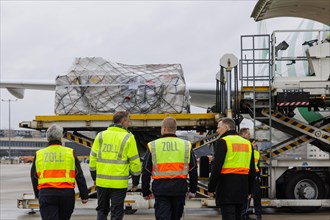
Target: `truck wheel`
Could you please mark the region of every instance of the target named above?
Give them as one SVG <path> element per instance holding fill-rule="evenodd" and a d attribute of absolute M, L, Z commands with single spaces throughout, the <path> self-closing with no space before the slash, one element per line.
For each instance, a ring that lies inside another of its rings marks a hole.
<path fill-rule="evenodd" d="M 300 172 L 292 174 L 288 177 L 287 185 L 285 191 L 287 200 L 288 199 L 323 199 L 325 191 L 325 189 L 321 179 L 315 174 L 311 172 L 307 171 L 303 171 L 305 172 Z M 301 206 L 297 207 L 291 207 L 293 211 L 298 212 L 312 212 L 317 210 L 321 207 L 317 206 Z"/>

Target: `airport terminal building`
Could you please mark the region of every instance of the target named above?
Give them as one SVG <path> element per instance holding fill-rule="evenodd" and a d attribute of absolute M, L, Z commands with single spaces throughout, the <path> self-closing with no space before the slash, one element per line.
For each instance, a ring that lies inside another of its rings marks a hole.
<path fill-rule="evenodd" d="M 0 132 L 0 157 L 5 157 L 9 156 L 9 149 L 11 152 L 11 156 L 15 157 L 22 156 L 31 156 L 35 155 L 35 152 L 40 149 L 48 146 L 48 141 L 46 140 L 45 133 L 37 131 L 21 130 L 11 130 L 9 139 L 9 131 L 2 129 Z M 68 147 L 73 148 L 77 156 L 89 156 L 90 152 L 90 148 L 88 148 L 75 142 L 70 141 L 66 139 L 63 143 L 63 145 Z"/>

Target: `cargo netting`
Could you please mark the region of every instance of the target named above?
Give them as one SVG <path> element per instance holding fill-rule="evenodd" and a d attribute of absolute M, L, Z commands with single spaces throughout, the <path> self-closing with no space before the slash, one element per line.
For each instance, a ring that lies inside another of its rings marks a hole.
<path fill-rule="evenodd" d="M 101 58 L 95 57 L 93 58 L 76 58 L 73 64 L 66 74 L 60 75 L 56 78 L 55 114 L 97 114 L 112 113 L 125 110 L 133 114 L 144 113 L 186 113 L 190 112 L 189 92 L 186 86 L 182 68 L 180 64 L 157 64 L 135 65 L 129 65 L 111 62 Z"/>

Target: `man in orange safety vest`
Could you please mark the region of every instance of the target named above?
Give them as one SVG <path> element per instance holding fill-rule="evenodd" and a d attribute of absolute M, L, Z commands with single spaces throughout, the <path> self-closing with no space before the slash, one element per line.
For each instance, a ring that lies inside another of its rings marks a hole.
<path fill-rule="evenodd" d="M 195 197 L 197 186 L 198 177 L 197 174 L 197 163 L 189 141 L 181 139 L 176 136 L 176 120 L 172 117 L 168 117 L 163 120 L 161 128 L 161 133 L 162 137 L 152 142 L 148 143 L 148 148 L 143 165 L 142 172 L 142 185 L 143 197 L 147 200 L 155 197 L 155 216 L 157 220 L 162 220 L 166 219 L 171 220 L 177 220 L 181 219 L 183 213 L 186 197 L 191 198 Z M 153 180 L 152 185 L 152 189 L 150 189 L 151 176 Z M 189 190 L 188 187 L 187 178 L 189 174 Z"/>

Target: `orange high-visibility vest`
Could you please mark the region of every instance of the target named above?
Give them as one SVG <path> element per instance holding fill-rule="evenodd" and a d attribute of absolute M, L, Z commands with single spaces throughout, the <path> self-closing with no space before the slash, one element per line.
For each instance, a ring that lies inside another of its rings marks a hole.
<path fill-rule="evenodd" d="M 38 189 L 47 188 L 75 188 L 75 159 L 73 153 L 73 149 L 59 145 L 52 145 L 48 147 L 37 151 L 36 154 L 36 169 L 38 177 Z"/>
<path fill-rule="evenodd" d="M 168 179 L 179 178 L 186 179 L 188 174 L 190 164 L 191 142 L 175 137 L 164 137 L 148 143 L 148 147 L 151 153 L 152 159 L 152 179 Z"/>
<path fill-rule="evenodd" d="M 254 150 L 254 154 L 255 168 L 256 172 L 260 172 L 259 171 L 258 165 L 257 167 L 260 157 L 260 152 L 258 150 Z"/>
<path fill-rule="evenodd" d="M 221 174 L 249 174 L 251 156 L 252 154 L 252 147 L 250 141 L 237 135 L 229 135 L 222 138 L 222 139 L 226 141 L 227 148 L 227 152 L 226 154 L 224 163 L 222 167 Z"/>

